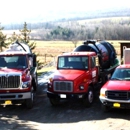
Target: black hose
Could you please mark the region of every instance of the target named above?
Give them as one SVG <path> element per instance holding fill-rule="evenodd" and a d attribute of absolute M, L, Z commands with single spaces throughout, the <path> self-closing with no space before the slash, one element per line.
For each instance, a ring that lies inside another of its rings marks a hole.
<path fill-rule="evenodd" d="M 17 42 L 11 43 L 13 44 L 17 43 L 18 45 L 22 47 L 25 52 L 27 52 L 25 48 L 18 42 L 18 40 L 15 41 Z"/>

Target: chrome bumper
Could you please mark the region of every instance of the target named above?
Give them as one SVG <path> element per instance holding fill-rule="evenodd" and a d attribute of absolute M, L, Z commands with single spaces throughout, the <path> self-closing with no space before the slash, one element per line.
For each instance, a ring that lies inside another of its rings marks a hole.
<path fill-rule="evenodd" d="M 24 93 L 12 93 L 0 94 L 0 101 L 5 100 L 16 100 L 27 99 L 31 98 L 31 92 L 26 92 Z"/>
<path fill-rule="evenodd" d="M 99 97 L 100 101 L 103 103 L 107 102 L 111 102 L 124 103 L 130 103 L 130 99 L 128 100 L 118 100 L 110 99 L 100 96 Z"/>

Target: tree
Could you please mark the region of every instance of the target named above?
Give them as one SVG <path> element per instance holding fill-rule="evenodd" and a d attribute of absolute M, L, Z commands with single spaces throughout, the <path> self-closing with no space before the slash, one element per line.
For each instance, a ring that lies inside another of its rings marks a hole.
<path fill-rule="evenodd" d="M 74 35 L 73 31 L 68 28 L 63 28 L 59 26 L 58 27 L 50 32 L 50 34 L 54 39 L 58 39 L 63 40 L 61 39 L 66 40 L 70 40 Z"/>
<path fill-rule="evenodd" d="M 29 44 L 30 40 L 29 33 L 30 35 L 31 30 L 28 30 L 27 27 L 27 23 L 25 21 L 24 26 L 22 30 L 20 30 L 21 34 L 21 38 L 20 41 L 25 43 L 28 44 L 31 50 L 34 50 L 36 46 L 36 42 L 33 42 Z"/>
<path fill-rule="evenodd" d="M 73 42 L 75 49 L 77 46 L 78 41 L 76 40 L 72 40 L 72 44 Z"/>
<path fill-rule="evenodd" d="M 28 30 L 27 28 L 27 24 L 25 21 L 24 26 L 22 30 L 20 30 L 21 34 L 21 38 L 19 39 L 20 41 L 25 43 L 28 44 L 33 53 L 36 53 L 32 50 L 34 50 L 36 46 L 36 42 L 34 42 L 30 43 L 30 39 L 29 35 L 31 31 L 32 30 Z M 37 65 L 40 66 L 42 64 L 44 64 L 38 60 L 37 61 Z M 40 54 L 36 54 L 37 56 Z"/>
<path fill-rule="evenodd" d="M 3 50 L 3 46 L 5 49 L 8 45 L 9 44 L 5 42 L 6 40 L 6 35 L 3 34 L 2 31 L 4 28 L 3 26 L 2 28 L 0 23 L 0 49 L 1 53 Z"/>
<path fill-rule="evenodd" d="M 12 36 L 7 39 L 11 42 L 9 43 L 12 43 L 18 40 L 21 41 L 21 39 L 20 35 L 17 35 L 14 31 L 12 35 Z"/>
<path fill-rule="evenodd" d="M 21 41 L 28 44 L 30 39 L 29 35 L 31 31 L 32 30 L 28 30 L 27 27 L 27 23 L 25 21 L 24 26 L 24 27 L 21 31 L 20 29 L 21 35 L 24 37 L 20 40 L 23 40 Z"/>

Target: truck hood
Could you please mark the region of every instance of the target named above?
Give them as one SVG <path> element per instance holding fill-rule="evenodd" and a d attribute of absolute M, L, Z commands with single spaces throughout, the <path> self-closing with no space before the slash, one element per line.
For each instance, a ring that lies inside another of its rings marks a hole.
<path fill-rule="evenodd" d="M 126 91 L 130 90 L 130 81 L 111 81 L 111 80 L 107 82 L 102 88 L 106 88 L 108 90 L 122 90 Z"/>
<path fill-rule="evenodd" d="M 56 80 L 73 80 L 77 78 L 86 72 L 82 70 L 56 70 L 53 76 L 53 79 Z"/>
<path fill-rule="evenodd" d="M 13 69 L 5 68 L 1 68 L 0 70 L 0 74 L 2 74 L 9 73 L 7 74 L 12 73 L 22 73 L 26 70 L 24 69 Z"/>

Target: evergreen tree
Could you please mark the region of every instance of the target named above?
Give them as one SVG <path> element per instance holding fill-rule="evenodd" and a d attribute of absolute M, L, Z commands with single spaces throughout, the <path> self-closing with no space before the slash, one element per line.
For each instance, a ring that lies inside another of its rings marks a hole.
<path fill-rule="evenodd" d="M 21 41 L 23 40 L 21 39 L 20 35 L 17 35 L 14 31 L 12 35 L 12 36 L 8 38 L 8 40 L 11 44 L 12 43 L 18 40 Z"/>
<path fill-rule="evenodd" d="M 0 50 L 2 53 L 3 49 L 3 48 L 7 48 L 8 44 L 7 42 L 6 44 L 6 35 L 3 34 L 2 31 L 4 28 L 5 27 L 1 27 L 1 22 L 0 24 Z"/>
<path fill-rule="evenodd" d="M 22 30 L 20 30 L 21 34 L 20 38 L 21 36 L 21 39 L 19 39 L 20 41 L 25 43 L 28 44 L 32 51 L 33 50 L 34 50 L 36 46 L 36 42 L 28 43 L 30 42 L 30 38 L 29 35 L 31 31 L 32 30 L 27 29 L 27 23 L 25 21 L 24 26 Z"/>
<path fill-rule="evenodd" d="M 24 26 L 22 30 L 20 30 L 21 34 L 20 38 L 17 40 L 21 40 L 20 41 L 25 43 L 28 44 L 33 53 L 36 53 L 32 50 L 34 50 L 36 46 L 36 42 L 34 42 L 30 43 L 30 39 L 29 35 L 31 31 L 32 30 L 28 30 L 26 21 L 24 24 Z M 43 64 L 44 63 L 41 63 L 38 59 L 37 62 L 38 67 L 39 66 Z M 36 54 L 37 56 L 40 54 Z"/>
<path fill-rule="evenodd" d="M 18 30 L 20 31 L 23 38 L 21 39 L 22 41 L 23 42 L 28 44 L 29 42 L 29 38 L 30 40 L 29 35 L 31 31 L 32 30 L 28 30 L 27 27 L 27 23 L 25 21 L 24 26 L 22 30 Z"/>

